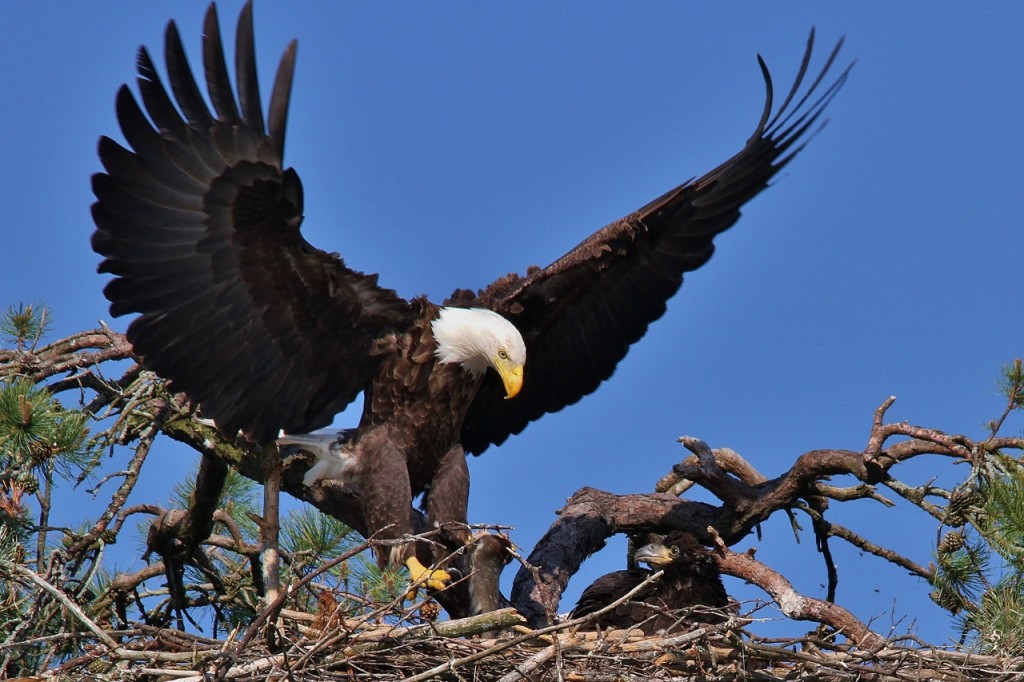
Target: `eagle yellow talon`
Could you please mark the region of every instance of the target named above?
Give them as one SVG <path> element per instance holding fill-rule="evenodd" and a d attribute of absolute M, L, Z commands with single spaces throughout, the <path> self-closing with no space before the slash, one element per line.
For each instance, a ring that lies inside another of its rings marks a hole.
<path fill-rule="evenodd" d="M 411 557 L 405 561 L 411 577 L 412 585 L 406 595 L 406 598 L 411 600 L 415 598 L 418 585 L 425 585 L 428 589 L 436 591 L 443 590 L 451 580 L 451 576 L 446 571 L 438 569 L 432 570 L 426 568 L 416 557 Z"/>

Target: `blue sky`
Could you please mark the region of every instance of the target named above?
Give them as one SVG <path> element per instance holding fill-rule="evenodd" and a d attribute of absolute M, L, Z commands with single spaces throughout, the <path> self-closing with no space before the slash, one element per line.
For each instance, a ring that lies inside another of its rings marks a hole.
<path fill-rule="evenodd" d="M 568 496 L 586 484 L 620 493 L 645 492 L 685 454 L 675 438 L 686 433 L 739 451 L 769 476 L 779 475 L 807 449 L 864 447 L 874 408 L 889 395 L 898 396 L 889 418 L 976 436 L 1004 405 L 995 388 L 999 367 L 1024 352 L 1020 287 L 1024 85 L 1024 5 L 940 3 L 568 3 L 263 3 L 256 4 L 256 37 L 265 94 L 286 41 L 299 37 L 299 59 L 285 157 L 304 179 L 307 238 L 404 294 L 442 299 L 456 287 L 480 287 L 506 272 L 547 264 L 595 230 L 688 178 L 706 172 L 740 148 L 758 120 L 764 91 L 754 55 L 763 54 L 781 90 L 792 82 L 810 26 L 817 26 L 820 58 L 845 33 L 844 60 L 858 59 L 851 79 L 830 107 L 828 126 L 720 240 L 714 259 L 687 280 L 667 311 L 597 393 L 472 461 L 471 521 L 515 525 L 514 540 L 530 549 Z M 204 2 L 33 3 L 6 3 L 0 45 L 0 125 L 5 132 L 0 219 L 5 232 L 0 304 L 44 300 L 54 311 L 53 338 L 109 320 L 89 236 L 90 174 L 100 169 L 94 150 L 99 134 L 118 136 L 113 104 L 116 87 L 133 79 L 138 44 L 160 53 L 165 22 L 175 17 L 192 59 L 197 58 Z M 934 641 L 956 636 L 942 612 L 930 605 L 923 582 L 834 541 L 840 573 L 839 600 L 884 633 L 893 621 Z M 926 564 L 936 537 L 936 524 L 916 510 L 863 502 L 834 507 L 830 518 Z M 810 595 L 822 596 L 825 570 L 807 531 L 798 544 L 783 516 L 743 543 Z M 133 502 L 162 500 L 192 456 L 166 441 L 154 451 Z M 571 583 L 564 607 L 598 574 L 621 567 L 623 542 L 612 542 Z M 967 471 L 932 460 L 896 470 L 912 483 L 955 481 Z M 233 26 L 240 2 L 221 3 L 222 25 Z M 758 593 L 732 580 L 729 592 L 747 598 Z M 118 560 L 125 566 L 136 548 L 124 543 Z"/>

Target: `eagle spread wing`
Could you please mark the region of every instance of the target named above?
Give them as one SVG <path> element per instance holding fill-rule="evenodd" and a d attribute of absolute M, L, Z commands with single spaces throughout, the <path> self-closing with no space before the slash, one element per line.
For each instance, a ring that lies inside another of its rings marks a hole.
<path fill-rule="evenodd" d="M 501 385 L 488 376 L 463 422 L 462 442 L 467 451 L 477 453 L 522 431 L 530 422 L 580 400 L 609 378 L 628 350 L 665 311 L 667 302 L 681 286 L 684 274 L 705 264 L 714 252 L 713 238 L 737 222 L 741 206 L 767 187 L 769 182 L 802 148 L 827 105 L 846 80 L 852 64 L 827 86 L 822 86 L 843 42 L 837 43 L 819 74 L 801 95 L 801 87 L 807 74 L 815 38 L 812 30 L 798 75 L 784 102 L 773 115 L 773 83 L 764 61 L 758 58 L 766 86 L 766 99 L 762 117 L 743 149 L 711 172 L 674 188 L 637 211 L 601 229 L 552 264 L 525 277 L 504 277 L 480 292 L 471 303 L 492 308 L 514 323 L 525 339 L 529 361 L 523 388 L 516 400 L 504 401 Z"/>
<path fill-rule="evenodd" d="M 126 333 L 145 366 L 171 381 L 228 434 L 240 431 L 255 441 L 267 442 L 283 430 L 303 433 L 324 426 L 360 393 L 375 370 L 374 345 L 385 342 L 394 329 L 406 327 L 415 315 L 411 305 L 393 291 L 377 287 L 377 277 L 348 269 L 340 258 L 315 249 L 301 237 L 302 187 L 296 172 L 282 167 L 285 125 L 296 54 L 296 42 L 287 47 L 279 66 L 265 123 L 257 84 L 251 6 L 247 4 L 239 17 L 235 60 L 237 99 L 231 87 L 216 13 L 212 4 L 204 20 L 203 58 L 212 114 L 202 99 L 173 21 L 167 28 L 165 58 L 173 102 L 144 47 L 138 53 L 138 85 L 148 119 L 126 86 L 117 95 L 117 117 L 130 150 L 104 136 L 98 149 L 106 172 L 92 177 L 95 196 L 93 248 L 105 258 L 99 269 L 117 276 L 105 289 L 113 315 L 140 313 Z"/>
<path fill-rule="evenodd" d="M 98 148 L 106 172 L 94 175 L 94 249 L 104 257 L 100 270 L 116 276 L 105 289 L 113 315 L 139 313 L 127 333 L 142 363 L 188 395 L 223 431 L 266 443 L 283 430 L 299 433 L 325 426 L 366 387 L 398 333 L 411 328 L 422 308 L 377 285 L 377 277 L 349 269 L 340 258 L 314 248 L 301 237 L 302 189 L 297 173 L 283 166 L 285 126 L 296 51 L 294 40 L 286 49 L 275 79 L 266 122 L 261 108 L 255 63 L 251 4 L 239 15 L 235 63 L 237 95 L 230 82 L 214 6 L 206 12 L 202 57 L 212 113 L 204 102 L 173 22 L 167 28 L 165 56 L 170 92 L 162 84 L 147 50 L 139 50 L 138 71 L 143 110 L 126 86 L 117 93 L 117 115 L 129 148 L 103 137 Z M 687 272 L 702 266 L 712 255 L 714 237 L 738 221 L 741 206 L 761 191 L 801 148 L 850 70 L 846 69 L 830 83 L 823 84 L 842 43 L 836 46 L 819 74 L 801 94 L 813 47 L 813 31 L 799 72 L 783 104 L 774 112 L 772 79 L 759 57 L 767 92 L 762 118 L 742 150 L 710 173 L 676 187 L 639 210 L 599 230 L 557 261 L 524 277 L 504 277 L 476 295 L 454 297 L 455 306 L 490 308 L 512 322 L 523 336 L 529 361 L 521 393 L 510 401 L 496 375 L 488 372 L 461 425 L 462 446 L 475 454 L 594 391 L 664 310 Z"/>

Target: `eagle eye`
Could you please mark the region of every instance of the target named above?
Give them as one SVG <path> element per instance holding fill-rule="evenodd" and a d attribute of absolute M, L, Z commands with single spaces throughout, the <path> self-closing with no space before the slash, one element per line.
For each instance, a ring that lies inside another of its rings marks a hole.
<path fill-rule="evenodd" d="M 508 360 L 509 358 L 508 354 L 505 349 L 499 349 L 498 353 L 498 357 L 503 360 Z"/>

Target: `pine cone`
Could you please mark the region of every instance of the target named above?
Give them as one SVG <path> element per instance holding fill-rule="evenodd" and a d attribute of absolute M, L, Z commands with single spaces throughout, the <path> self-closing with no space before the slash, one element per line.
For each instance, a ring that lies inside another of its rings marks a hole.
<path fill-rule="evenodd" d="M 980 496 L 976 488 L 971 485 L 964 485 L 953 490 L 950 496 L 944 521 L 948 526 L 957 527 L 963 526 L 966 521 L 966 514 L 972 507 L 977 505 L 981 501 Z"/>
<path fill-rule="evenodd" d="M 938 547 L 939 553 L 948 554 L 955 552 L 963 547 L 965 543 L 964 536 L 962 532 L 958 530 L 954 530 L 945 534 L 940 541 Z"/>
<path fill-rule="evenodd" d="M 420 614 L 423 619 L 427 621 L 432 622 L 436 620 L 440 614 L 442 609 L 440 605 L 435 600 L 430 600 L 424 602 L 420 609 Z"/>

